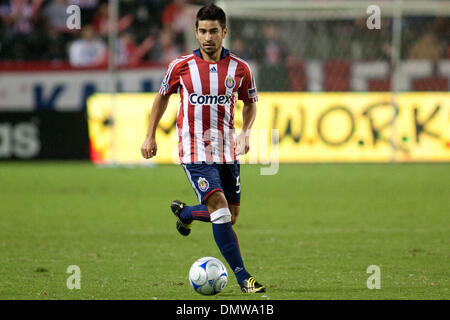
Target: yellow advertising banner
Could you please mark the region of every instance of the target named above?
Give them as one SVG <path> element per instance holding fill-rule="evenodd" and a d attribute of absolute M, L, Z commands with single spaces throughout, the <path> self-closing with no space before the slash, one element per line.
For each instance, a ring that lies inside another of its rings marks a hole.
<path fill-rule="evenodd" d="M 257 104 L 257 115 L 250 135 L 251 149 L 247 155 L 240 158 L 241 163 L 304 162 L 446 162 L 450 161 L 450 92 L 413 92 L 393 95 L 389 93 L 259 93 L 259 100 Z M 94 94 L 88 101 L 88 121 L 92 160 L 97 163 L 107 163 L 111 162 L 128 164 L 153 162 L 162 163 L 178 163 L 176 120 L 179 103 L 179 95 L 173 95 L 157 130 L 158 155 L 150 160 L 142 159 L 140 148 L 145 136 L 148 124 L 148 119 L 155 94 Z M 235 126 L 238 133 L 242 125 L 242 102 L 238 102 L 235 110 Z"/>

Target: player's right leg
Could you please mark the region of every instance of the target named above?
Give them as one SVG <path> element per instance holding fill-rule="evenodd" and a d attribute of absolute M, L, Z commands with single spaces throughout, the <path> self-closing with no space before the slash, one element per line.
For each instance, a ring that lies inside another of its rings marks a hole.
<path fill-rule="evenodd" d="M 190 222 L 183 221 L 183 220 L 180 215 L 183 209 L 186 204 L 182 202 L 179 200 L 174 200 L 171 204 L 170 206 L 172 211 L 177 218 L 176 224 L 176 228 L 180 234 L 184 236 L 188 236 L 190 234 L 192 227 L 192 221 Z"/>
<path fill-rule="evenodd" d="M 179 200 L 174 200 L 170 206 L 172 211 L 177 218 L 176 227 L 179 233 L 185 236 L 190 235 L 193 220 L 197 220 L 206 222 L 210 222 L 210 212 L 204 203 L 214 192 L 219 191 L 223 192 L 221 184 L 220 177 L 217 166 L 213 164 L 197 163 L 191 164 L 184 164 L 183 168 L 190 183 L 200 203 L 199 205 L 189 206 L 185 203 Z"/>
<path fill-rule="evenodd" d="M 203 204 L 196 205 L 190 206 L 183 202 L 179 200 L 174 200 L 171 205 L 171 208 L 174 214 L 181 219 L 184 223 L 189 224 L 196 220 L 206 222 L 210 222 L 210 218 L 209 213 L 207 207 Z"/>

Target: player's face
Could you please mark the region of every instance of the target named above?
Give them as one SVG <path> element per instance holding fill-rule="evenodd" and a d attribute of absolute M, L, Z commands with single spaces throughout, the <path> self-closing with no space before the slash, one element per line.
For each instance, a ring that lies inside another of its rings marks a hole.
<path fill-rule="evenodd" d="M 198 26 L 196 30 L 196 38 L 198 39 L 201 50 L 210 56 L 212 56 L 222 47 L 222 43 L 227 33 L 227 28 L 222 28 L 217 20 L 200 20 L 198 22 Z"/>

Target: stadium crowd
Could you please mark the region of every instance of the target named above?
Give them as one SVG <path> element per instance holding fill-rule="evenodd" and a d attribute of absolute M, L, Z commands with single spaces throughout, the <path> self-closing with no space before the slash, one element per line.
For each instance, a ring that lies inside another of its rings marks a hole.
<path fill-rule="evenodd" d="M 24 61 L 70 61 L 73 66 L 85 67 L 103 65 L 107 59 L 107 40 L 109 29 L 108 24 L 109 6 L 107 0 L 8 0 L 0 5 L 0 60 Z M 204 4 L 208 1 L 164 0 L 121 0 L 118 26 L 119 38 L 117 49 L 119 53 L 119 64 L 124 65 L 137 65 L 143 61 L 150 61 L 166 63 L 185 51 L 185 43 L 182 30 L 186 27 L 183 13 L 185 4 Z M 81 30 L 71 30 L 66 25 L 69 15 L 66 11 L 69 5 L 78 5 L 81 10 Z"/>
<path fill-rule="evenodd" d="M 232 51 L 243 58 L 258 64 L 260 74 L 270 74 L 272 77 L 260 77 L 260 87 L 264 90 L 303 89 L 304 85 L 295 86 L 292 81 L 300 81 L 296 69 L 306 60 L 336 61 L 341 60 L 356 61 L 391 60 L 392 20 L 388 18 L 382 19 L 381 30 L 367 30 L 366 19 L 297 21 L 268 19 L 262 20 L 247 18 L 228 17 L 228 23 L 231 27 L 229 47 Z M 0 6 L 0 63 L 36 62 L 69 63 L 73 67 L 106 67 L 108 60 L 109 6 L 107 0 L 4 0 Z M 187 5 L 204 5 L 212 0 L 120 0 L 117 50 L 120 67 L 130 67 L 148 64 L 166 65 L 176 57 L 190 51 L 184 32 L 191 29 L 192 22 L 186 19 Z M 443 59 L 450 59 L 450 48 L 448 33 L 450 22 L 449 17 L 405 17 L 402 21 L 401 59 L 437 61 Z M 72 30 L 67 27 L 68 5 L 78 5 L 81 9 L 81 30 Z M 344 72 L 338 67 L 335 72 Z"/>
<path fill-rule="evenodd" d="M 0 7 L 0 60 L 70 60 L 74 66 L 89 66 L 104 62 L 105 57 L 108 29 L 108 0 L 7 0 Z M 290 55 L 303 58 L 336 59 L 342 58 L 363 59 L 379 59 L 390 55 L 391 23 L 389 19 L 383 20 L 382 30 L 368 33 L 364 19 L 336 21 L 292 22 L 265 22 L 240 19 L 234 22 L 239 26 L 239 34 L 232 34 L 232 48 L 244 57 L 269 64 L 276 64 Z M 119 41 L 120 65 L 135 65 L 142 61 L 152 61 L 165 63 L 186 51 L 184 31 L 187 27 L 183 12 L 186 4 L 204 4 L 209 1 L 196 0 L 122 0 L 120 2 Z M 450 25 L 448 18 L 432 18 L 417 17 L 404 19 L 403 58 L 436 60 L 450 57 L 450 47 L 448 41 L 448 32 Z M 67 7 L 73 3 L 81 8 L 82 29 L 73 31 L 66 27 Z"/>

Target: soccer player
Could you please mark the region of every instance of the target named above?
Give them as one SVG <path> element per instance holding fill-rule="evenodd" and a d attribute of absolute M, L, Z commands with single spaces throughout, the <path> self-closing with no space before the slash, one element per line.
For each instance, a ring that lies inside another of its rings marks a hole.
<path fill-rule="evenodd" d="M 247 271 L 242 260 L 237 237 L 232 227 L 239 215 L 240 201 L 240 165 L 236 155 L 249 152 L 249 131 L 254 121 L 256 114 L 257 93 L 254 79 L 249 66 L 246 62 L 222 47 L 223 40 L 227 34 L 226 15 L 222 9 L 211 4 L 200 8 L 196 18 L 196 36 L 201 46 L 192 53 L 179 57 L 170 63 L 152 107 L 147 135 L 141 149 L 142 156 L 148 160 L 157 154 L 157 146 L 155 135 L 158 124 L 166 108 L 171 94 L 179 91 L 181 100 L 176 123 L 178 138 L 179 157 L 185 173 L 201 204 L 190 206 L 178 200 L 171 202 L 171 209 L 177 218 L 176 227 L 180 234 L 186 236 L 190 234 L 193 220 L 212 222 L 212 231 L 217 245 L 236 277 L 242 291 L 246 293 L 266 292 L 266 288 L 257 282 Z M 236 97 L 244 102 L 243 115 L 243 128 L 237 139 L 234 128 L 234 111 Z"/>

